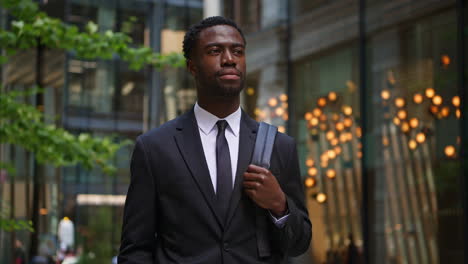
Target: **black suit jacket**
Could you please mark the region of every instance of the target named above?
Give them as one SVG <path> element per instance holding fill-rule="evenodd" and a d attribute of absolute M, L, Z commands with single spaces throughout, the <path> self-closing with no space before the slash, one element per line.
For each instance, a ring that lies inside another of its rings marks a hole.
<path fill-rule="evenodd" d="M 154 263 L 280 263 L 288 256 L 295 256 L 307 251 L 311 237 L 311 225 L 304 202 L 304 196 L 295 143 L 292 138 L 281 133 L 277 134 L 273 150 L 270 169 L 276 177 L 286 195 L 290 215 L 285 226 L 279 229 L 273 223 L 268 211 L 259 207 L 244 194 L 242 184 L 243 174 L 250 162 L 254 146 L 258 124 L 243 112 L 241 120 L 238 164 L 234 187 L 226 219 L 221 219 L 215 207 L 215 195 L 204 154 L 198 128 L 193 110 L 165 124 L 142 135 L 137 138 L 131 162 L 131 181 L 125 205 L 121 247 L 118 259 L 119 264 Z"/>

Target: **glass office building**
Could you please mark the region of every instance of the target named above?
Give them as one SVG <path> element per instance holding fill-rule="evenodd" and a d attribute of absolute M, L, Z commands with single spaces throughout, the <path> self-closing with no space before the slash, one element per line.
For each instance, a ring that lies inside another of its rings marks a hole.
<path fill-rule="evenodd" d="M 359 263 L 367 259 L 369 263 L 466 263 L 466 207 L 466 159 L 467 125 L 463 108 L 466 96 L 466 69 L 465 65 L 466 31 L 464 1 L 382 1 L 360 0 L 311 1 L 307 0 L 281 1 L 233 1 L 225 1 L 225 14 L 237 20 L 246 31 L 248 44 L 248 87 L 244 96 L 245 108 L 259 120 L 265 120 L 277 125 L 297 140 L 310 215 L 313 225 L 313 240 L 309 255 L 300 259 L 305 263 Z"/>
<path fill-rule="evenodd" d="M 36 101 L 36 97 L 26 98 L 27 102 L 33 104 L 43 104 L 45 114 L 56 118 L 55 123 L 74 133 L 86 132 L 96 136 L 116 136 L 120 139 L 134 139 L 145 131 L 175 117 L 190 108 L 195 100 L 195 92 L 192 81 L 184 69 L 165 69 L 161 71 L 148 67 L 138 71 L 130 70 L 127 64 L 116 57 L 110 60 L 84 60 L 76 58 L 73 53 L 45 49 L 21 52 L 10 59 L 2 68 L 2 82 L 9 89 L 21 90 L 33 87 L 39 77 L 45 89 L 41 103 Z M 118 169 L 116 175 L 110 177 L 99 170 L 88 171 L 80 166 L 56 169 L 34 163 L 32 154 L 11 146 L 2 146 L 2 160 L 13 160 L 17 169 L 15 178 L 2 170 L 0 193 L 3 212 L 15 207 L 14 216 L 18 219 L 32 219 L 33 197 L 33 177 L 39 176 L 41 180 L 37 188 L 40 213 L 38 221 L 37 242 L 38 253 L 53 254 L 58 247 L 57 238 L 58 225 L 64 217 L 70 218 L 75 226 L 75 247 L 87 257 L 87 263 L 110 263 L 112 256 L 116 255 L 119 247 L 124 198 L 129 184 L 129 160 L 133 146 L 119 150 L 115 162 Z M 51 16 L 59 18 L 83 30 L 89 21 L 96 23 L 100 31 L 112 30 L 126 32 L 133 40 L 132 46 L 144 45 L 151 47 L 156 53 L 182 52 L 182 41 L 185 30 L 191 24 L 203 18 L 203 0 L 172 1 L 144 0 L 126 1 L 50 0 L 40 2 L 40 7 Z M 26 231 L 10 232 L 0 231 L 0 263 L 11 263 L 14 241 L 21 240 L 26 250 L 32 246 L 33 235 Z M 7 17 L 5 13 L 2 17 L 2 27 L 8 25 Z"/>
<path fill-rule="evenodd" d="M 186 0 L 136 0 L 128 1 L 48 0 L 41 5 L 46 12 L 83 28 L 89 20 L 97 23 L 100 30 L 112 29 L 129 33 L 137 45 L 143 44 L 163 53 L 181 50 L 183 34 L 190 24 L 202 19 L 207 3 L 219 2 L 222 14 L 238 22 L 247 36 L 247 84 L 242 96 L 242 106 L 251 116 L 278 126 L 280 130 L 296 138 L 309 211 L 313 226 L 313 238 L 309 252 L 291 263 L 362 263 L 366 259 L 371 263 L 463 263 L 467 261 L 467 184 L 463 176 L 468 174 L 467 156 L 468 128 L 466 100 L 466 6 L 463 0 L 411 0 L 392 1 L 370 0 L 232 0 L 216 1 Z M 88 132 L 98 136 L 116 134 L 123 138 L 133 139 L 143 132 L 177 116 L 189 109 L 196 100 L 193 81 L 184 69 L 165 69 L 161 72 L 148 68 L 135 72 L 117 58 L 107 61 L 86 61 L 75 58 L 73 54 L 47 50 L 40 56 L 33 50 L 16 55 L 2 70 L 2 82 L 12 89 L 22 89 L 33 86 L 37 71 L 35 67 L 38 56 L 46 89 L 43 97 L 45 114 L 61 117 L 55 121 L 73 133 Z M 3 173 L 0 178 L 0 196 L 7 205 L 16 208 L 15 216 L 20 219 L 31 219 L 31 183 L 33 172 L 42 174 L 40 202 L 40 244 L 43 248 L 53 248 L 59 220 L 68 215 L 75 224 L 76 244 L 87 254 L 95 255 L 92 263 L 107 263 L 119 246 L 123 201 L 129 182 L 129 158 L 132 146 L 120 150 L 115 161 L 119 168 L 116 176 L 108 177 L 97 171 L 87 171 L 80 167 L 57 169 L 46 167 L 36 170 L 31 154 L 3 145 L 2 158 L 9 157 L 15 161 L 17 176 L 14 180 Z M 0 231 L 0 255 L 10 259 L 12 234 Z M 28 245 L 31 236 L 25 232 L 16 232 L 15 237 Z M 92 200 L 87 195 L 102 195 Z"/>

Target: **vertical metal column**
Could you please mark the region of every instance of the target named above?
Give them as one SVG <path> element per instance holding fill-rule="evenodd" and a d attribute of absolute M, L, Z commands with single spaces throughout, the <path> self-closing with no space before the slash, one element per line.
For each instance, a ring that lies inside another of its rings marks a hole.
<path fill-rule="evenodd" d="M 161 124 L 162 112 L 162 106 L 161 108 L 163 97 L 162 88 L 163 84 L 161 71 L 160 73 L 156 68 L 151 68 L 150 78 L 149 95 L 149 115 L 149 124 L 148 129 L 150 129 L 158 126 Z M 155 0 L 152 4 L 152 8 L 150 18 L 150 46 L 152 47 L 154 52 L 161 52 L 161 31 L 163 27 L 165 19 L 164 12 L 165 0 Z"/>
<path fill-rule="evenodd" d="M 460 108 L 462 113 L 460 120 L 460 136 L 461 140 L 460 149 L 460 174 L 461 198 L 463 210 L 463 214 L 464 250 L 464 263 L 468 263 L 468 181 L 465 176 L 468 175 L 468 119 L 467 117 L 468 113 L 467 94 L 465 74 L 465 44 L 466 46 L 465 35 L 465 0 L 457 0 L 457 34 L 458 74 L 458 92 L 461 99 L 461 104 Z"/>
<path fill-rule="evenodd" d="M 285 18 L 286 24 L 285 48 L 286 70 L 286 92 L 288 96 L 288 118 L 286 126 L 287 128 L 286 130 L 289 135 L 296 135 L 296 131 L 294 128 L 294 124 L 296 124 L 296 116 L 295 97 L 293 85 L 293 64 L 291 60 L 291 37 L 292 32 L 291 15 L 291 1 L 285 1 L 286 6 L 285 10 L 286 10 Z"/>
<path fill-rule="evenodd" d="M 371 264 L 369 247 L 370 235 L 370 229 L 369 198 L 369 190 L 368 157 L 367 149 L 368 147 L 368 120 L 366 116 L 367 110 L 367 97 L 368 93 L 367 89 L 366 68 L 366 29 L 365 25 L 366 21 L 366 0 L 359 0 L 359 46 L 360 90 L 360 105 L 362 137 L 362 157 L 361 161 L 362 167 L 362 203 L 361 207 L 363 247 L 363 264 Z"/>

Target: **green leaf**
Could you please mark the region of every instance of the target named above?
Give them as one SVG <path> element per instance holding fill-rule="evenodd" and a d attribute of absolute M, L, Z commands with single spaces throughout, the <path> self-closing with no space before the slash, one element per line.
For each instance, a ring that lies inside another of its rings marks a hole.
<path fill-rule="evenodd" d="M 89 21 L 86 26 L 87 32 L 93 34 L 97 32 L 98 30 L 98 25 L 91 21 Z"/>

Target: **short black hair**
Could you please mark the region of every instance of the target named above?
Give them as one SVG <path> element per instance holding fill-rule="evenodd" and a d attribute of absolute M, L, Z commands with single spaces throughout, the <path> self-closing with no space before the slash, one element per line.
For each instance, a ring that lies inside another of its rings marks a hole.
<path fill-rule="evenodd" d="M 200 33 L 203 30 L 210 27 L 220 25 L 228 25 L 233 27 L 239 32 L 242 37 L 245 45 L 246 44 L 246 40 L 244 35 L 242 31 L 235 22 L 230 19 L 220 16 L 213 16 L 204 19 L 197 23 L 192 25 L 185 34 L 183 42 L 183 54 L 187 61 L 189 60 L 193 49 Z"/>

